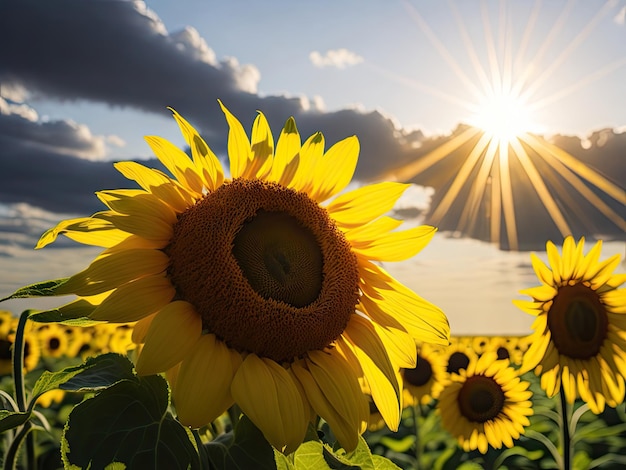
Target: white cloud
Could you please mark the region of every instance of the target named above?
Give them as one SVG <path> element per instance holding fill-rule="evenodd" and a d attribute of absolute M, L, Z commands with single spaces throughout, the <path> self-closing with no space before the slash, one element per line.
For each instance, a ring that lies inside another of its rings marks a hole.
<path fill-rule="evenodd" d="M 341 49 L 329 50 L 323 55 L 318 51 L 314 51 L 309 54 L 309 58 L 314 66 L 319 68 L 330 67 L 335 67 L 341 69 L 363 62 L 363 58 L 355 53 L 344 48 Z"/>
<path fill-rule="evenodd" d="M 623 6 L 613 19 L 615 23 L 622 26 L 626 24 L 626 6 Z"/>
<path fill-rule="evenodd" d="M 109 145 L 114 146 L 120 148 L 122 148 L 126 146 L 126 141 L 125 141 L 120 137 L 114 134 L 106 136 L 106 143 Z"/>

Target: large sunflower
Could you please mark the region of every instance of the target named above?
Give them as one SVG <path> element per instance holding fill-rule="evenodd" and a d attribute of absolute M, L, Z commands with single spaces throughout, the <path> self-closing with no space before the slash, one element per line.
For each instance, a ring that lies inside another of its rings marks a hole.
<path fill-rule="evenodd" d="M 109 208 L 90 217 L 64 221 L 43 235 L 37 247 L 47 245 L 61 233 L 77 241 L 106 248 L 87 269 L 71 277 L 58 293 L 73 293 L 80 297 L 62 309 L 84 309 L 92 319 L 113 322 L 135 322 L 133 340 L 144 343 L 136 365 L 139 375 L 167 372 L 180 422 L 196 428 L 211 422 L 234 403 L 260 428 L 272 446 L 289 453 L 301 443 L 313 410 L 328 422 L 346 450 L 355 448 L 369 416 L 367 397 L 362 392 L 358 379 L 365 380 L 375 403 L 391 429 L 398 428 L 402 387 L 396 379 L 397 368 L 415 366 L 415 340 L 448 344 L 449 328 L 445 314 L 391 277 L 376 261 L 400 261 L 417 254 L 429 241 L 436 230 L 425 225 L 397 232 L 401 222 L 385 215 L 408 186 L 396 183 L 378 183 L 341 194 L 353 176 L 360 146 L 354 136 L 338 142 L 324 153 L 324 136 L 317 132 L 302 144 L 293 118 L 288 119 L 275 146 L 265 115 L 258 113 L 249 139 L 239 121 L 222 105 L 230 129 L 228 139 L 230 178 L 226 178 L 220 162 L 194 128 L 177 113 L 173 114 L 191 151 L 192 158 L 163 138 L 147 136 L 146 141 L 174 178 L 131 161 L 114 164 L 123 175 L 137 182 L 142 189 L 103 191 L 97 195 Z"/>
<path fill-rule="evenodd" d="M 459 374 L 451 373 L 451 383 L 444 388 L 439 397 L 438 408 L 441 414 L 442 426 L 455 437 L 466 452 L 477 449 L 483 454 L 487 452 L 489 445 L 497 449 L 501 448 L 503 444 L 507 447 L 513 447 L 513 439 L 518 439 L 524 432 L 524 428 L 530 424 L 528 417 L 533 414 L 531 399 L 532 393 L 528 390 L 530 383 L 520 380 L 517 371 L 510 367 L 508 360 L 497 360 L 496 352 L 486 352 L 479 359 L 471 361 L 467 369 L 460 370 Z"/>
<path fill-rule="evenodd" d="M 599 263 L 602 243 L 598 241 L 587 255 L 583 255 L 584 237 L 577 244 L 570 235 L 564 241 L 561 257 L 552 241 L 547 243 L 547 255 L 551 270 L 535 254 L 531 255 L 533 268 L 543 285 L 521 291 L 532 297 L 532 301 L 515 300 L 516 306 L 537 317 L 533 325 L 534 333 L 529 337 L 530 346 L 524 355 L 521 370 L 525 372 L 534 369 L 537 374 L 541 374 L 541 386 L 551 398 L 562 387 L 568 402 L 572 404 L 578 395 L 587 403 L 592 411 L 597 414 L 603 411 L 606 403 L 613 407 L 624 400 L 624 375 L 626 367 L 626 289 L 617 288 L 626 281 L 626 274 L 612 274 L 620 261 L 619 254 Z"/>

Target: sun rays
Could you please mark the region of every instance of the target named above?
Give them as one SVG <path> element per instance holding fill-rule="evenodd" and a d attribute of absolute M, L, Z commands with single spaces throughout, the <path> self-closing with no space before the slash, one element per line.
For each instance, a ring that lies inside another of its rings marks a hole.
<path fill-rule="evenodd" d="M 481 4 L 482 29 L 484 33 L 484 44 L 477 44 L 456 7 L 451 3 L 451 11 L 462 38 L 471 67 L 463 67 L 432 30 L 413 4 L 406 2 L 407 11 L 462 85 L 463 98 L 436 90 L 432 94 L 454 102 L 466 109 L 468 114 L 459 118 L 471 126 L 460 126 L 446 142 L 412 162 L 394 170 L 387 178 L 392 177 L 399 181 L 407 181 L 438 164 L 454 165 L 455 171 L 441 187 L 427 217 L 429 224 L 440 225 L 448 217 L 447 228 L 454 219 L 455 230 L 463 234 L 488 239 L 502 247 L 513 250 L 521 249 L 520 226 L 534 223 L 533 210 L 545 214 L 563 237 L 583 228 L 592 236 L 598 231 L 583 208 L 599 213 L 618 229 L 626 232 L 626 223 L 619 213 L 626 204 L 626 189 L 539 135 L 543 130 L 534 117 L 536 112 L 568 96 L 580 88 L 605 76 L 626 63 L 625 56 L 572 83 L 565 83 L 556 91 L 541 95 L 545 85 L 564 62 L 585 40 L 612 7 L 608 1 L 546 67 L 538 67 L 565 24 L 571 2 L 564 8 L 545 39 L 534 52 L 530 45 L 537 19 L 541 13 L 541 2 L 536 2 L 527 19 L 521 38 L 514 38 L 512 31 L 512 15 L 505 2 L 500 3 L 497 35 L 493 30 L 485 2 Z M 428 88 L 419 82 L 404 77 L 400 80 L 428 93 Z M 479 47 L 484 47 L 486 66 L 479 56 Z M 452 154 L 463 152 L 464 160 L 450 158 Z"/>

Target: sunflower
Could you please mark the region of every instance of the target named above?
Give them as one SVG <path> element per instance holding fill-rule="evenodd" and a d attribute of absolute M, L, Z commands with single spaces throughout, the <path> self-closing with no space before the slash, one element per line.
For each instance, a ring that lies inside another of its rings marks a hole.
<path fill-rule="evenodd" d="M 398 368 L 415 366 L 415 340 L 447 344 L 450 329 L 445 314 L 394 279 L 375 262 L 403 260 L 418 253 L 434 235 L 435 229 L 425 225 L 398 232 L 401 221 L 385 216 L 408 185 L 384 181 L 340 194 L 351 181 L 360 148 L 356 137 L 348 137 L 324 151 L 324 136 L 318 132 L 302 143 L 294 119 L 288 119 L 275 146 L 265 115 L 259 112 L 253 124 L 250 142 L 242 125 L 220 102 L 229 127 L 227 144 L 231 177 L 195 129 L 176 112 L 172 112 L 190 149 L 191 158 L 167 140 L 157 137 L 145 138 L 172 177 L 134 162 L 116 162 L 115 167 L 126 177 L 137 182 L 142 189 L 103 191 L 96 194 L 109 209 L 85 218 L 66 220 L 42 235 L 38 248 L 50 243 L 61 233 L 79 242 L 106 248 L 87 269 L 69 278 L 57 293 L 79 295 L 78 299 L 60 309 L 83 310 L 93 321 L 134 322 L 133 340 L 143 344 L 136 366 L 139 375 L 167 372 L 178 417 L 182 424 L 198 428 L 217 418 L 234 403 L 259 427 L 269 442 L 283 452 L 293 451 L 303 441 L 312 410 L 327 421 L 346 450 L 354 449 L 369 417 L 368 404 L 358 380 L 366 380 L 374 401 L 390 428 L 397 429 L 400 416 L 401 387 L 396 378 Z"/>
<path fill-rule="evenodd" d="M 446 368 L 447 373 L 458 373 L 469 366 L 470 362 L 478 357 L 477 353 L 473 350 L 472 342 L 463 337 L 455 337 L 447 348 L 442 349 L 441 352 L 445 360 Z"/>
<path fill-rule="evenodd" d="M 416 366 L 412 368 L 401 369 L 403 381 L 403 405 L 406 407 L 418 404 L 429 404 L 433 399 L 437 399 L 447 380 L 446 367 L 446 361 L 440 350 L 427 344 L 418 345 L 417 361 Z"/>
<path fill-rule="evenodd" d="M 70 337 L 63 326 L 58 324 L 50 323 L 36 330 L 41 348 L 42 356 L 48 358 L 58 358 L 66 354 L 68 350 L 69 342 Z"/>
<path fill-rule="evenodd" d="M 509 360 L 498 360 L 496 352 L 486 352 L 479 358 L 471 362 L 467 369 L 461 370 L 459 374 L 451 374 L 451 383 L 445 387 L 439 397 L 438 408 L 441 414 L 442 426 L 455 437 L 466 452 L 477 449 L 483 454 L 487 452 L 489 444 L 498 450 L 503 444 L 509 448 L 513 446 L 513 439 L 518 439 L 524 432 L 524 427 L 530 424 L 528 417 L 533 414 L 531 399 L 532 393 L 528 390 L 530 383 L 520 380 L 517 372 L 509 366 Z"/>
<path fill-rule="evenodd" d="M 532 297 L 532 301 L 514 301 L 521 309 L 537 317 L 532 327 L 534 331 L 530 336 L 530 345 L 523 358 L 521 370 L 525 372 L 534 369 L 537 374 L 541 374 L 541 388 L 552 398 L 562 387 L 567 401 L 572 404 L 578 395 L 596 415 L 604 410 L 605 404 L 614 407 L 623 401 L 625 388 L 624 373 L 626 365 L 626 289 L 617 288 L 626 281 L 626 274 L 613 274 L 620 261 L 619 254 L 599 262 L 602 244 L 599 240 L 587 254 L 583 255 L 584 237 L 577 244 L 570 235 L 564 241 L 561 257 L 552 241 L 547 243 L 547 254 L 550 266 L 546 266 L 535 254 L 531 255 L 533 268 L 543 285 L 521 291 Z"/>

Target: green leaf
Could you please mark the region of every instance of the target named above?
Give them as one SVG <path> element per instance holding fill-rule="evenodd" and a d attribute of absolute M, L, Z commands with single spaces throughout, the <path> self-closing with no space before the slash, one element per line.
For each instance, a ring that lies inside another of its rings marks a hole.
<path fill-rule="evenodd" d="M 383 446 L 384 445 L 395 452 L 404 453 L 408 451 L 414 444 L 416 439 L 416 435 L 407 435 L 400 439 L 394 439 L 389 436 L 385 436 L 381 437 L 380 442 Z"/>
<path fill-rule="evenodd" d="M 275 460 L 276 470 L 296 470 L 295 466 L 291 461 L 289 457 L 274 449 L 274 456 Z"/>
<path fill-rule="evenodd" d="M 54 372 L 44 371 L 33 387 L 31 403 L 35 402 L 38 397 L 50 390 L 59 389 L 76 392 L 95 391 L 102 389 L 123 380 L 138 380 L 133 371 L 133 364 L 124 356 L 113 353 L 108 353 L 87 359 L 83 364 L 66 368 L 60 371 Z"/>
<path fill-rule="evenodd" d="M 70 278 L 62 278 L 60 279 L 50 280 L 37 283 L 22 287 L 15 291 L 14 293 L 7 297 L 0 299 L 0 302 L 12 299 L 36 297 L 44 297 L 58 295 L 57 290 Z"/>
<path fill-rule="evenodd" d="M 18 412 L 6 410 L 0 410 L 0 434 L 8 430 L 18 427 L 27 422 L 31 414 L 31 411 L 22 412 Z"/>
<path fill-rule="evenodd" d="M 353 469 L 361 469 L 361 467 L 357 465 L 353 465 L 346 457 L 342 449 L 340 450 L 341 454 L 332 451 L 328 445 L 324 445 L 320 443 L 322 446 L 323 453 L 323 457 L 326 463 L 330 468 L 334 470 Z"/>
<path fill-rule="evenodd" d="M 29 319 L 40 323 L 60 323 L 71 326 L 91 326 L 102 322 L 91 320 L 88 316 L 97 306 L 90 303 L 83 299 L 79 299 L 58 308 L 42 311 L 32 311 L 29 316 Z"/>
<path fill-rule="evenodd" d="M 368 445 L 364 438 L 360 435 L 358 444 L 355 450 L 349 453 L 345 453 L 343 449 L 338 450 L 335 454 L 336 457 L 339 457 L 351 465 L 362 469 L 363 470 L 374 470 L 374 464 L 372 460 L 372 455 Z"/>
<path fill-rule="evenodd" d="M 222 469 L 245 470 L 249 469 L 262 470 L 275 470 L 277 466 L 273 447 L 268 443 L 260 430 L 249 419 L 244 414 L 238 422 L 234 431 L 226 434 L 204 445 L 213 468 Z M 279 468 L 290 468 L 283 465 L 284 460 Z"/>
<path fill-rule="evenodd" d="M 374 465 L 374 470 L 401 470 L 401 468 L 399 467 L 390 460 L 382 456 L 378 455 L 372 455 L 372 461 Z"/>
<path fill-rule="evenodd" d="M 334 457 L 331 451 L 319 441 L 308 441 L 299 446 L 297 450 L 293 454 L 294 463 L 296 470 L 327 470 L 339 468 L 348 468 L 340 461 Z M 331 462 L 328 461 L 327 454 L 331 455 Z"/>
<path fill-rule="evenodd" d="M 139 377 L 136 382 L 126 380 L 119 382 L 77 405 L 73 409 L 66 424 L 61 441 L 61 454 L 65 467 L 75 466 L 79 468 L 104 468 L 113 463 L 124 464 L 128 468 L 144 468 L 173 470 L 180 469 L 201 469 L 200 460 L 193 435 L 167 412 L 169 404 L 169 391 L 166 380 L 159 376 L 155 376 Z"/>

